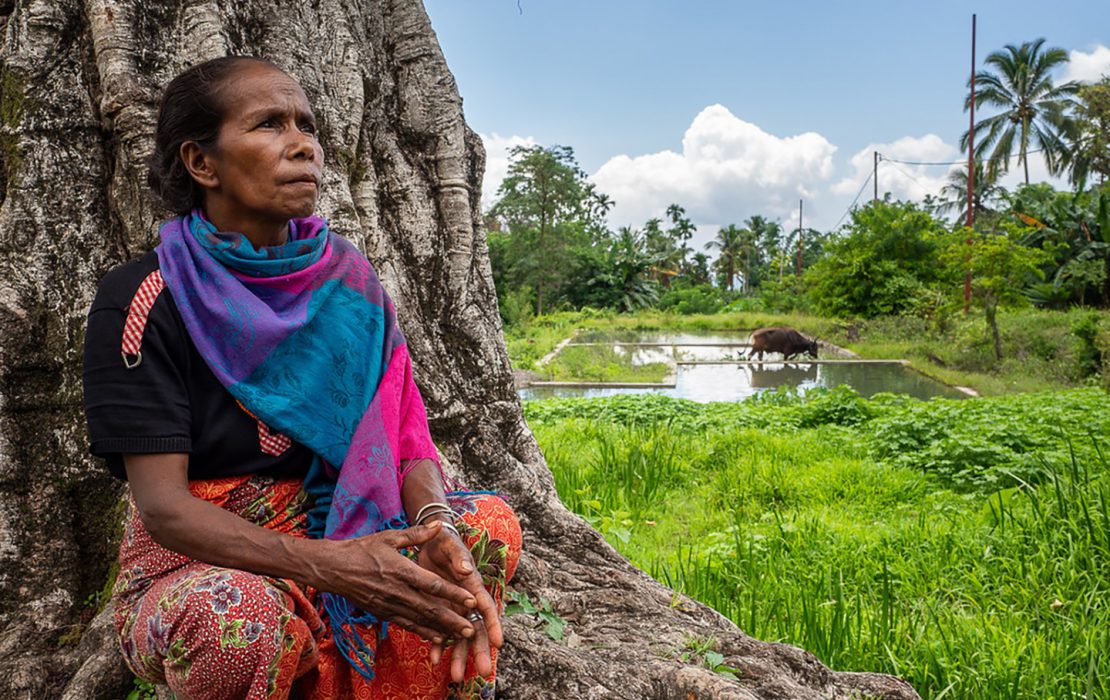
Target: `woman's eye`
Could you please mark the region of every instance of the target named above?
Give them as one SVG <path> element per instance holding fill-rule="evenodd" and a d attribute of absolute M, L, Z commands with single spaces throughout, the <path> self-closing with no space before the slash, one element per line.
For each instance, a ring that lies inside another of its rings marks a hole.
<path fill-rule="evenodd" d="M 315 124 L 311 123 L 303 123 L 301 126 L 302 130 L 310 134 L 316 134 L 317 128 Z"/>

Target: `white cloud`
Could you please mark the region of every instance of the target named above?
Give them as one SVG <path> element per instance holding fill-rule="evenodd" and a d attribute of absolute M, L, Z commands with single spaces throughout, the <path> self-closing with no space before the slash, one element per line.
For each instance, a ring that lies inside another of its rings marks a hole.
<path fill-rule="evenodd" d="M 957 146 L 947 143 L 934 133 L 918 137 L 907 136 L 886 144 L 870 144 L 852 156 L 850 162 L 853 174 L 842 179 L 830 188 L 834 194 L 849 197 L 854 196 L 874 170 L 874 152 L 878 151 L 882 158 L 878 166 L 878 192 L 880 197 L 889 192 L 895 199 L 912 200 L 921 200 L 928 194 L 936 196 L 947 181 L 948 172 L 960 166 L 939 166 L 911 165 L 896 161 L 925 162 L 943 162 L 960 160 L 960 152 Z M 870 199 L 874 190 L 874 184 L 869 182 L 860 198 L 861 203 Z"/>
<path fill-rule="evenodd" d="M 522 136 L 514 135 L 506 137 L 494 133 L 490 135 L 480 134 L 486 151 L 486 167 L 482 187 L 482 209 L 490 208 L 496 200 L 496 193 L 502 181 L 506 175 L 509 163 L 509 151 L 516 146 L 533 146 L 538 144 L 532 136 Z"/>
<path fill-rule="evenodd" d="M 699 228 L 694 242 L 696 246 L 714 236 L 717 229 L 704 222 L 739 222 L 754 214 L 787 219 L 796 215 L 798 197 L 805 197 L 823 185 L 833 174 L 833 156 L 837 148 L 819 134 L 810 132 L 783 138 L 767 133 L 756 125 L 738 118 L 722 105 L 712 105 L 703 109 L 695 118 L 684 134 L 681 153 L 669 150 L 637 156 L 619 155 L 609 159 L 591 178 L 601 191 L 616 201 L 608 220 L 613 227 L 625 225 L 640 226 L 651 217 L 662 216 L 670 203 L 679 203 Z"/>
<path fill-rule="evenodd" d="M 1110 76 L 1110 47 L 1099 45 L 1089 52 L 1074 50 L 1069 52 L 1070 60 L 1064 75 L 1064 81 L 1096 82 L 1104 76 Z"/>

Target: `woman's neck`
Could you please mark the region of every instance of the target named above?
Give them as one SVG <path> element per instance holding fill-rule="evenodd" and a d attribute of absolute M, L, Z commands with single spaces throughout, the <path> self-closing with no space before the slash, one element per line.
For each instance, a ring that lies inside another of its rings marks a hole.
<path fill-rule="evenodd" d="M 218 205 L 214 206 L 210 203 L 205 208 L 205 215 L 212 224 L 220 231 L 241 233 L 248 239 L 256 250 L 261 248 L 281 245 L 287 242 L 289 233 L 289 224 L 288 220 L 278 221 L 263 221 L 253 218 L 236 221 L 234 216 L 228 216 Z"/>

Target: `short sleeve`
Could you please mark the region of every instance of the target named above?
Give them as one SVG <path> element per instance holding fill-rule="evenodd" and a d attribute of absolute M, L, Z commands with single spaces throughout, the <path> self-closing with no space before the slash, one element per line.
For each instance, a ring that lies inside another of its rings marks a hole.
<path fill-rule="evenodd" d="M 92 454 L 108 458 L 108 467 L 116 477 L 124 478 L 121 455 L 131 453 L 190 452 L 192 447 L 190 399 L 185 379 L 189 358 L 184 328 L 172 307 L 168 292 L 163 291 L 153 304 L 144 331 L 141 345 L 142 361 L 129 370 L 120 354 L 127 309 L 136 290 L 154 266 L 132 263 L 112 271 L 102 282 L 89 314 L 84 349 L 84 401 Z"/>

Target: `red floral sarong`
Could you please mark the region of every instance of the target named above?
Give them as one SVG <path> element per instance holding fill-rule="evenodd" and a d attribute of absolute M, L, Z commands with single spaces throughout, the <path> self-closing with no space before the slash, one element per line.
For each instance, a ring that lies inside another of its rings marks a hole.
<path fill-rule="evenodd" d="M 161 547 L 148 536 L 132 500 L 120 552 L 120 570 L 113 593 L 116 607 L 115 620 L 124 657 L 131 670 L 146 681 L 167 685 L 180 698 L 207 700 L 239 698 L 254 700 L 287 698 L 296 686 L 300 697 L 312 700 L 359 698 L 391 699 L 494 698 L 494 677 L 479 677 L 468 664 L 466 680 L 461 684 L 449 683 L 449 654 L 436 666 L 429 659 L 430 643 L 392 624 L 380 644 L 374 629 L 361 636 L 375 649 L 375 677 L 371 682 L 360 676 L 337 649 L 313 602 L 314 593 L 291 581 L 206 564 Z M 489 590 L 500 607 L 504 586 L 515 570 L 521 547 L 520 525 L 509 507 L 497 496 L 471 494 L 447 498 L 458 517 L 456 523 Z M 191 492 L 260 526 L 303 538 L 308 501 L 300 480 L 257 477 L 241 477 L 191 482 Z"/>

